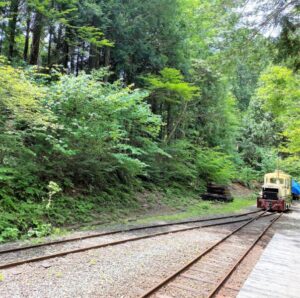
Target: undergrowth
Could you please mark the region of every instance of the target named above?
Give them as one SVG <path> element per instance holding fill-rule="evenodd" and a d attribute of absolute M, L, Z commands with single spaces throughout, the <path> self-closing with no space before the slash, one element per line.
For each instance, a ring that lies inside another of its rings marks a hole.
<path fill-rule="evenodd" d="M 0 205 L 1 212 L 0 225 L 0 242 L 4 242 L 22 239 L 33 239 L 37 242 L 42 238 L 49 235 L 61 235 L 67 232 L 65 228 L 70 225 L 80 223 L 87 223 L 95 221 L 100 221 L 104 223 L 120 222 L 124 223 L 133 216 L 142 215 L 143 219 L 137 221 L 140 222 L 149 222 L 155 220 L 173 220 L 218 213 L 226 213 L 238 211 L 254 204 L 254 198 L 236 198 L 232 203 L 226 203 L 206 202 L 199 199 L 200 197 L 199 193 L 192 191 L 187 191 L 179 188 L 155 189 L 140 192 L 147 192 L 147 196 L 141 202 L 138 198 L 138 194 L 134 194 L 130 189 L 116 189 L 105 192 L 98 196 L 93 197 L 79 196 L 75 197 L 67 196 L 62 196 L 55 199 L 50 208 L 47 209 L 46 202 L 37 203 L 29 200 L 20 202 L 16 200 L 11 200 L 10 209 L 1 202 Z M 149 215 L 156 208 L 155 215 Z"/>
<path fill-rule="evenodd" d="M 40 238 L 54 233 L 59 235 L 61 231 L 60 227 L 80 223 L 88 222 L 93 220 L 114 221 L 120 217 L 125 216 L 130 212 L 137 210 L 139 206 L 130 190 L 126 189 L 115 189 L 104 192 L 100 195 L 95 197 L 89 196 L 75 196 L 77 197 L 65 196 L 57 197 L 48 209 L 46 201 L 39 202 L 35 202 L 31 200 L 21 201 L 11 199 L 9 205 L 2 201 L 0 203 L 0 242 L 3 242 L 20 239 L 25 239 L 35 237 Z"/>

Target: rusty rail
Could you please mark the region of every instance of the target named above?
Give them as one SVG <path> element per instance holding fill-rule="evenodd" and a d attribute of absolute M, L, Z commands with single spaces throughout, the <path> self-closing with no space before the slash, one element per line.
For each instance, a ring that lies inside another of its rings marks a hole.
<path fill-rule="evenodd" d="M 254 247 L 266 233 L 270 228 L 282 215 L 282 212 L 281 214 L 274 218 L 270 223 L 260 234 L 246 251 L 230 269 L 229 271 L 225 273 L 223 277 L 216 286 L 207 296 L 207 298 L 211 298 L 212 297 L 221 289 L 224 284 L 229 278 L 235 270 L 239 265 L 246 257 L 251 251 Z"/>
<path fill-rule="evenodd" d="M 144 293 L 140 298 L 144 298 L 149 297 L 171 281 L 185 271 L 194 264 L 199 261 L 202 257 L 206 255 L 230 237 L 254 221 L 262 217 L 267 211 L 262 212 L 262 213 L 243 224 L 214 244 L 201 253 L 196 257 L 188 263 L 183 266 L 178 270 L 169 276 L 153 287 L 149 290 Z"/>
<path fill-rule="evenodd" d="M 240 222 L 249 221 L 254 221 L 257 217 L 253 219 L 249 218 L 245 219 L 241 219 L 233 221 L 229 221 L 217 223 L 208 224 L 199 226 L 180 229 L 163 232 L 147 235 L 120 240 L 102 244 L 81 248 L 62 252 L 28 259 L 18 261 L 4 264 L 0 265 L 0 269 L 5 269 L 13 267 L 27 263 L 31 263 L 41 261 L 58 257 L 66 256 L 67 255 L 86 251 L 111 246 L 113 246 L 125 243 L 130 242 L 146 239 L 154 237 L 182 232 L 210 227 L 217 226 L 232 224 Z M 266 212 L 261 213 L 265 214 Z"/>
<path fill-rule="evenodd" d="M 262 210 L 257 210 L 259 211 L 254 211 L 241 214 L 231 215 L 205 219 L 198 219 L 181 221 L 162 224 L 152 225 L 139 227 L 135 227 L 128 229 L 123 229 L 112 231 L 103 232 L 85 236 L 66 239 L 54 241 L 38 244 L 28 246 L 18 247 L 8 249 L 4 250 L 0 250 L 0 255 L 2 254 L 20 251 L 41 247 L 60 244 L 88 239 L 106 236 L 121 233 L 137 231 L 146 229 L 150 229 L 177 225 L 193 223 L 197 223 L 209 221 L 213 221 L 222 219 L 233 218 L 237 218 L 256 213 L 260 212 Z"/>

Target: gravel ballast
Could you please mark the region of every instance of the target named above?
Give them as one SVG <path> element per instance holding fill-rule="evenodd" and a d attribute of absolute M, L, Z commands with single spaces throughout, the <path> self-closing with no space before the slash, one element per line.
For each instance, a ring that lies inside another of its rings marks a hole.
<path fill-rule="evenodd" d="M 159 233 L 170 232 L 183 229 L 197 227 L 225 222 L 229 222 L 235 220 L 246 219 L 250 217 L 244 216 L 237 219 L 221 219 L 217 220 L 186 224 L 181 224 L 169 226 L 165 226 L 139 230 L 131 231 L 120 233 L 79 240 L 46 246 L 36 247 L 21 251 L 12 252 L 3 254 L 0 255 L 0 266 L 8 263 L 25 260 L 32 258 L 41 257 L 47 255 L 55 254 L 67 251 L 85 248 L 86 247 L 90 247 L 132 238 L 132 239 L 149 235 L 154 235 Z M 97 231 L 92 233 L 83 233 L 78 237 L 83 237 L 87 235 L 97 234 Z M 3 245 L 0 251 L 6 249 L 13 248 L 13 246 Z M 22 247 L 22 245 L 15 245 L 15 247 Z M 99 232 L 102 233 L 103 231 Z"/>
<path fill-rule="evenodd" d="M 184 264 L 201 251 L 224 236 L 238 224 L 233 225 L 196 230 L 167 235 L 110 247 L 102 248 L 36 263 L 27 264 L 1 271 L 4 280 L 0 283 L 0 297 L 4 298 L 19 297 L 123 297 L 138 297 L 145 290 Z"/>

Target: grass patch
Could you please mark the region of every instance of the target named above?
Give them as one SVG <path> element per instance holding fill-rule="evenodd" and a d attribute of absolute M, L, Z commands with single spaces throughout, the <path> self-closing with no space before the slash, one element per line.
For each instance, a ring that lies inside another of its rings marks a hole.
<path fill-rule="evenodd" d="M 161 215 L 157 215 L 144 218 L 137 221 L 137 223 L 146 223 L 161 220 L 166 221 L 177 220 L 181 220 L 189 218 L 204 216 L 210 215 L 221 214 L 240 212 L 254 205 L 256 201 L 255 197 L 249 197 L 247 198 L 235 198 L 233 202 L 226 203 L 222 202 L 199 201 L 199 199 L 196 203 L 194 199 L 190 200 L 190 204 L 185 210 L 180 212 L 176 212 L 173 214 Z M 182 207 L 186 207 L 185 202 L 182 206 Z"/>

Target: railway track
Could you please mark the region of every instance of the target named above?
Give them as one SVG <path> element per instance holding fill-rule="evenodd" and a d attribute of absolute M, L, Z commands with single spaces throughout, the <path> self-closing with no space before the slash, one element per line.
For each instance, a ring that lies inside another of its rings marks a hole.
<path fill-rule="evenodd" d="M 217 217 L 208 219 L 191 220 L 164 224 L 139 227 L 123 230 L 119 230 L 94 234 L 86 236 L 67 239 L 40 244 L 36 245 L 12 248 L 0 251 L 0 255 L 5 256 L 23 251 L 33 250 L 34 254 L 36 254 L 37 250 L 47 248 L 55 245 L 59 245 L 71 242 L 79 241 L 92 238 L 107 236 L 150 229 L 187 224 L 193 224 L 205 222 L 213 222 L 200 225 L 161 232 L 148 234 L 136 237 L 132 237 L 114 241 L 71 249 L 49 254 L 45 254 L 41 251 L 42 255 L 35 256 L 30 258 L 23 258 L 6 262 L 7 263 L 0 263 L 0 269 L 4 269 L 28 263 L 37 262 L 59 257 L 65 256 L 69 254 L 77 253 L 100 248 L 117 245 L 149 238 L 161 236 L 173 233 L 177 233 L 187 231 L 209 227 L 232 224 L 251 220 L 250 215 L 258 213 L 262 211 L 254 211 L 235 215 Z M 215 221 L 227 219 L 225 221 L 215 222 Z M 235 219 L 233 220 L 227 220 L 229 219 Z"/>
<path fill-rule="evenodd" d="M 189 262 L 160 282 L 140 296 L 140 298 L 152 297 L 161 298 L 201 297 L 209 298 L 214 297 L 223 286 L 238 266 L 270 228 L 283 214 L 277 215 L 271 214 L 272 218 L 262 225 L 260 222 L 265 220 L 265 211 L 240 226 L 217 242 L 195 257 Z M 247 239 L 242 240 L 248 244 L 241 242 L 238 246 L 229 240 L 234 236 L 239 236 L 241 232 L 245 233 L 245 229 L 248 229 Z M 259 228 L 256 227 L 259 222 Z M 236 291 L 238 289 L 230 289 Z"/>
<path fill-rule="evenodd" d="M 187 220 L 178 222 L 174 222 L 162 224 L 151 225 L 139 227 L 135 227 L 127 229 L 121 229 L 117 230 L 98 233 L 93 234 L 84 236 L 65 239 L 43 243 L 28 246 L 9 248 L 11 249 L 0 250 L 0 255 L 2 254 L 26 250 L 34 248 L 43 247 L 53 245 L 66 243 L 71 242 L 100 237 L 113 235 L 121 233 L 139 231 L 139 230 L 159 228 L 164 227 L 178 225 L 196 223 L 211 221 L 216 221 L 216 220 L 232 218 L 237 218 L 253 214 L 260 212 L 261 211 L 253 211 L 246 213 L 226 216 L 214 217 L 216 218 L 201 219 Z"/>

